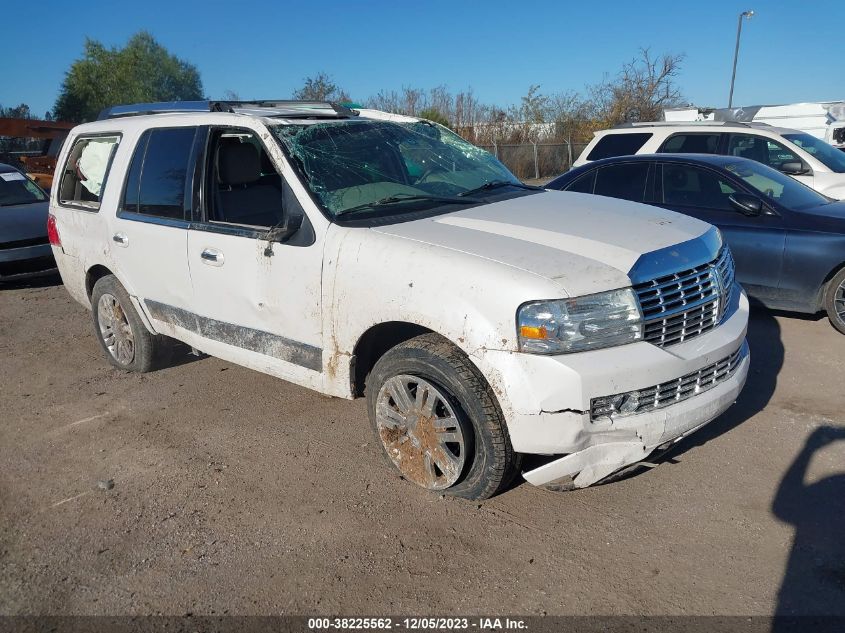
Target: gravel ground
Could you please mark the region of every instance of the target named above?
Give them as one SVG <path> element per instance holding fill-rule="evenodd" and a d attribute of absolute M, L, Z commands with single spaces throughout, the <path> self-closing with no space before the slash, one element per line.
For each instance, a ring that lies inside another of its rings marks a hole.
<path fill-rule="evenodd" d="M 845 397 L 843 379 L 845 340 L 824 321 L 755 310 L 751 323 L 752 373 L 738 404 L 685 443 L 657 467 L 615 483 L 570 493 L 549 493 L 521 482 L 491 501 L 474 503 L 433 495 L 412 487 L 388 469 L 367 423 L 364 402 L 333 399 L 216 359 L 181 355 L 173 367 L 145 375 L 123 374 L 106 363 L 93 337 L 90 317 L 53 279 L 31 285 L 0 288 L 0 610 L 2 614 L 604 614 L 702 614 L 845 613 Z"/>

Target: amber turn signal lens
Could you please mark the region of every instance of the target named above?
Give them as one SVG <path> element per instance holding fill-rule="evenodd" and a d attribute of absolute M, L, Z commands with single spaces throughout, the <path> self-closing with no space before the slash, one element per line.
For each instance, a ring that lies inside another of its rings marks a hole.
<path fill-rule="evenodd" d="M 548 338 L 548 334 L 546 328 L 542 326 L 526 326 L 524 325 L 520 327 L 520 334 L 522 338 L 529 339 L 544 339 Z"/>

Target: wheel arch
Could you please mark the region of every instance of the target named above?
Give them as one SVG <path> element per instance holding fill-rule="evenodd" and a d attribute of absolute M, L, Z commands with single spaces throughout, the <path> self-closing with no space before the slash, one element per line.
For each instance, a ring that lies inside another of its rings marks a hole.
<path fill-rule="evenodd" d="M 102 264 L 97 264 L 92 266 L 86 271 L 85 282 L 85 287 L 87 296 L 90 302 L 94 286 L 99 279 L 109 275 L 115 275 L 112 271 Z"/>
<path fill-rule="evenodd" d="M 816 310 L 823 310 L 825 302 L 826 295 L 830 281 L 845 268 L 845 260 L 832 268 L 825 277 L 818 292 L 817 296 L 816 307 L 815 305 Z"/>
<path fill-rule="evenodd" d="M 152 334 L 158 334 L 153 327 L 145 310 L 138 299 L 128 290 L 122 280 L 114 272 L 104 265 L 100 264 L 95 264 L 86 270 L 85 281 L 85 288 L 87 297 L 92 310 L 96 308 L 91 302 L 92 295 L 94 287 L 99 280 L 110 275 L 114 276 L 127 292 L 136 311 L 145 328 Z"/>
<path fill-rule="evenodd" d="M 431 329 L 415 323 L 404 321 L 387 321 L 370 326 L 358 339 L 353 349 L 352 364 L 350 375 L 351 389 L 353 397 L 363 397 L 366 379 L 378 360 L 389 350 L 402 343 L 423 334 L 439 334 Z"/>

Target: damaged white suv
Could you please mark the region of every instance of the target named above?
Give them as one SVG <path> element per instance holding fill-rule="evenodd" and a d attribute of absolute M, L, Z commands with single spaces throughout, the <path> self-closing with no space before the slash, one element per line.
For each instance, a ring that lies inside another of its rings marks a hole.
<path fill-rule="evenodd" d="M 479 500 L 498 492 L 520 471 L 522 453 L 546 456 L 522 475 L 531 483 L 557 490 L 588 486 L 641 461 L 715 418 L 734 402 L 748 374 L 747 298 L 734 282 L 732 258 L 715 227 L 662 209 L 603 197 L 547 191 L 522 184 L 492 156 L 434 123 L 377 112 L 304 102 L 192 102 L 122 106 L 72 130 L 59 159 L 59 179 L 52 192 L 49 235 L 64 283 L 73 297 L 91 308 L 95 332 L 112 365 L 129 371 L 147 371 L 164 362 L 173 338 L 213 355 L 325 393 L 350 399 L 366 395 L 371 422 L 387 456 L 405 478 L 425 488 Z"/>

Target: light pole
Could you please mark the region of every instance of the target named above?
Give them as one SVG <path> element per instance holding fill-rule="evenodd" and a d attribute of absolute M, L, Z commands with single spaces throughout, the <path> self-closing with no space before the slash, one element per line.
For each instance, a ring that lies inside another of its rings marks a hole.
<path fill-rule="evenodd" d="M 748 10 L 739 14 L 734 60 L 733 61 L 733 68 L 730 88 L 728 108 L 732 108 L 732 101 L 734 89 L 734 84 L 737 64 L 741 33 L 743 18 L 751 19 L 754 14 L 754 10 Z"/>

